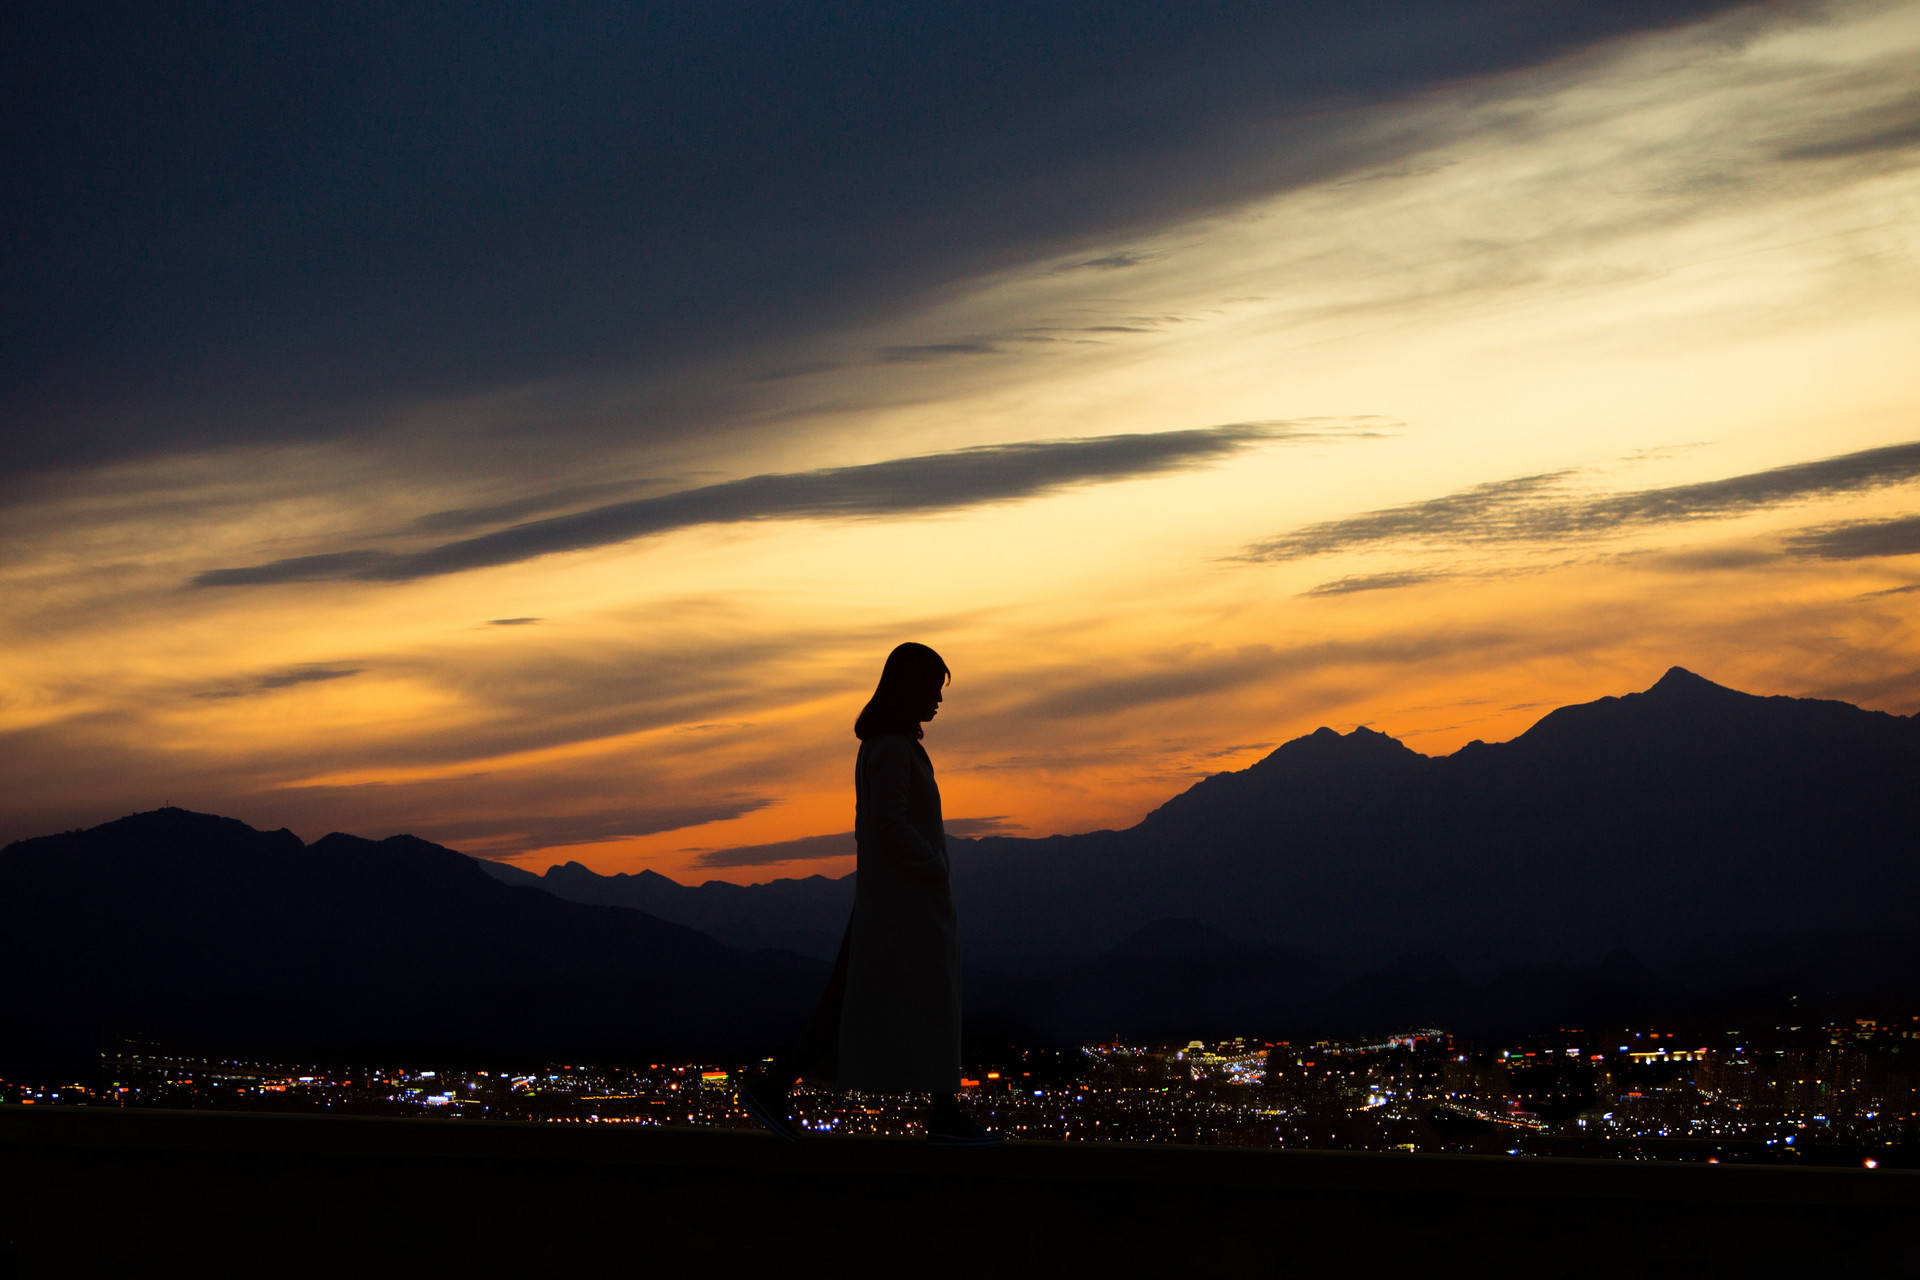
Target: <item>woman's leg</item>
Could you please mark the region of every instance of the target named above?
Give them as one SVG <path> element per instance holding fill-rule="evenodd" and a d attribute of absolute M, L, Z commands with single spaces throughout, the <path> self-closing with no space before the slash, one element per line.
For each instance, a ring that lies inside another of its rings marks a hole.
<path fill-rule="evenodd" d="M 833 969 L 802 1039 L 787 1053 L 776 1057 L 775 1074 L 782 1087 L 789 1088 L 797 1080 L 805 1077 L 829 1084 L 837 1075 L 839 1035 L 846 983 L 851 927 L 850 922 L 841 942 Z"/>
<path fill-rule="evenodd" d="M 791 1142 L 800 1136 L 792 1122 L 790 1092 L 794 1083 L 803 1078 L 829 1084 L 837 1073 L 838 1041 L 845 986 L 851 930 L 850 923 L 825 988 L 800 1042 L 776 1054 L 771 1067 L 744 1082 L 739 1092 L 740 1102 L 768 1129 Z"/>

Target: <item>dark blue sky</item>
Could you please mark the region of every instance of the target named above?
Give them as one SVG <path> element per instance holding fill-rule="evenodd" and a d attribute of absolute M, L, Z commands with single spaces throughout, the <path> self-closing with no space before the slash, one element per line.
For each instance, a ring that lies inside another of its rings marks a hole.
<path fill-rule="evenodd" d="M 9 488 L 46 469 L 198 445 L 379 430 L 378 404 L 584 371 L 657 367 L 859 316 L 950 280 L 1382 158 L 1379 145 L 1329 146 L 1335 111 L 1565 54 L 1608 36 L 1734 7 L 1718 1 L 1604 4 L 1525 0 L 1181 4 L 1092 4 L 339 5 L 36 4 L 4 21 L 6 289 L 0 307 L 0 408 Z"/>

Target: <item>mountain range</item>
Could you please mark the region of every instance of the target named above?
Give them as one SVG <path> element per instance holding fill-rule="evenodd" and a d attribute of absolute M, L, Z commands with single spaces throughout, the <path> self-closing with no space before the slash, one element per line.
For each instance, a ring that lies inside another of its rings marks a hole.
<path fill-rule="evenodd" d="M 974 1034 L 1041 1042 L 1111 1034 L 1334 1031 L 1422 1021 L 1468 1029 L 1760 1010 L 1792 997 L 1911 1001 L 1920 991 L 1920 721 L 1829 701 L 1745 695 L 1674 667 L 1647 691 L 1554 710 L 1516 739 L 1429 758 L 1372 729 L 1307 734 L 1248 768 L 1204 779 L 1123 832 L 950 841 Z M 790 1032 L 810 1005 L 847 917 L 852 877 L 684 886 L 656 873 L 603 877 L 574 862 L 537 875 L 405 837 L 376 842 L 335 834 L 312 844 L 224 819 L 167 809 L 0 850 L 0 961 L 18 978 L 0 1013 L 30 1041 L 78 1045 L 110 1025 L 324 1052 L 686 1053 L 767 1044 Z"/>
<path fill-rule="evenodd" d="M 1518 738 L 1430 758 L 1364 726 L 1344 735 L 1326 728 L 1288 743 L 1248 769 L 1210 776 L 1127 829 L 1038 839 L 950 839 L 972 1006 L 1022 1034 L 1058 1039 L 1134 1027 L 1226 1026 L 1261 1019 L 1339 1025 L 1397 1016 L 1492 1026 L 1600 1012 L 1623 1016 L 1767 996 L 1920 992 L 1920 716 L 1899 717 L 1838 702 L 1742 694 L 1675 667 L 1646 691 L 1553 710 Z M 683 886 L 653 872 L 605 877 L 571 862 L 538 876 L 497 863 L 491 873 L 577 901 L 633 906 L 742 946 L 780 946 L 829 959 L 851 903 L 852 878 Z"/>
<path fill-rule="evenodd" d="M 466 855 L 405 835 L 376 842 L 336 833 L 307 845 L 289 831 L 262 832 L 231 819 L 167 808 L 75 832 L 17 842 L 0 852 L 0 973 L 0 1068 L 86 1066 L 103 1045 L 124 1034 L 200 1052 L 363 1064 L 424 1056 L 483 1062 L 743 1055 L 791 1031 L 819 990 L 828 966 L 798 956 L 733 949 L 683 926 L 625 909 L 583 905 L 499 883 Z"/>

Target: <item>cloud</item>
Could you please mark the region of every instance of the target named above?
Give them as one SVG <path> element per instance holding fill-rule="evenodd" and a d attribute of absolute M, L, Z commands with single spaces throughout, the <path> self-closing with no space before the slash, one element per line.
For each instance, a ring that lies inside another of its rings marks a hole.
<path fill-rule="evenodd" d="M 598 810 L 608 796 L 647 795 L 656 786 L 687 792 L 689 770 L 700 771 L 696 794 L 756 793 L 790 764 L 758 757 L 751 742 L 767 711 L 849 694 L 873 677 L 869 665 L 900 639 L 899 619 L 867 625 L 841 618 L 822 626 L 746 626 L 726 603 L 681 596 L 663 608 L 601 617 L 621 630 L 530 627 L 514 633 L 512 643 L 489 642 L 488 634 L 424 651 L 386 650 L 367 660 L 385 679 L 438 705 L 460 707 L 457 730 L 439 715 L 404 716 L 357 735 L 294 734 L 248 748 L 244 769 L 285 783 L 334 777 L 507 768 L 506 758 L 594 742 L 603 748 L 560 764 L 528 764 L 532 773 L 568 781 L 565 794 L 536 796 L 525 808 L 530 814 Z M 425 803 L 437 813 L 486 812 L 496 797 L 484 791 L 434 794 Z M 179 692 L 163 688 L 157 696 L 119 699 L 164 714 Z M 672 731 L 674 742 L 624 747 L 620 741 L 653 731 Z M 672 762 L 664 776 L 641 767 L 647 759 Z M 662 611 L 690 630 L 674 634 L 659 618 Z M 933 618 L 920 634 L 936 633 L 949 622 Z"/>
<path fill-rule="evenodd" d="M 1779 560 L 1778 553 L 1766 548 L 1733 546 L 1672 551 L 1628 558 L 1634 563 L 1665 572 L 1689 573 L 1744 569 L 1770 564 Z"/>
<path fill-rule="evenodd" d="M 702 869 L 768 865 L 796 861 L 811 861 L 850 856 L 855 853 L 855 837 L 853 831 L 803 837 L 783 841 L 703 851 L 693 864 Z"/>
<path fill-rule="evenodd" d="M 301 684 L 336 680 L 361 674 L 361 668 L 318 665 L 302 665 L 266 674 L 258 678 L 256 687 L 269 690 L 289 687 Z"/>
<path fill-rule="evenodd" d="M 1509 646 L 1517 637 L 1501 630 L 1397 635 L 1281 647 L 1253 645 L 1226 651 L 1180 651 L 1151 656 L 1132 673 L 1099 679 L 1057 683 L 1009 713 L 1016 719 L 1080 719 L 1118 714 L 1161 703 L 1191 699 L 1291 677 L 1313 670 L 1342 666 L 1403 665 L 1426 662 L 1464 652 L 1491 653 Z"/>
<path fill-rule="evenodd" d="M 309 840 L 332 830 L 383 835 L 406 831 L 479 856 L 507 856 L 542 847 L 610 841 L 734 819 L 792 799 L 765 761 L 706 750 L 698 740 L 680 739 L 663 752 L 614 741 L 561 762 L 508 757 L 525 748 L 601 739 L 647 719 L 671 721 L 671 714 L 649 705 L 645 678 L 591 689 L 559 688 L 554 708 L 541 706 L 541 690 L 497 678 L 509 665 L 503 658 L 487 667 L 508 697 L 526 695 L 527 706 L 482 703 L 452 731 L 436 716 L 408 717 L 399 738 L 331 731 L 262 739 L 258 723 L 245 723 L 243 750 L 221 736 L 181 729 L 177 705 L 155 703 L 161 718 L 122 704 L 111 713 L 90 713 L 0 733 L 0 843 L 169 804 L 237 817 L 263 828 L 290 827 Z M 663 669 L 664 698 L 685 702 L 690 674 Z M 589 720 L 577 707 L 596 692 L 612 703 L 602 720 Z M 236 696 L 258 688 L 256 677 L 234 682 Z"/>
<path fill-rule="evenodd" d="M 498 503 L 454 508 L 426 514 L 415 519 L 411 526 L 414 530 L 431 533 L 455 533 L 486 526 L 504 523 L 601 499 L 644 486 L 646 482 L 576 485 Z"/>
<path fill-rule="evenodd" d="M 973 334 L 963 340 L 941 343 L 881 347 L 875 362 L 880 364 L 926 363 L 956 358 L 1007 354 L 1009 346 L 1057 344 L 1091 345 L 1105 340 L 1101 335 L 1133 335 L 1161 333 L 1171 326 L 1190 323 L 1195 317 L 1175 314 L 1123 314 L 1086 323 L 1046 323 L 1017 326 L 991 332 Z"/>
<path fill-rule="evenodd" d="M 1858 114 L 1825 123 L 1820 135 L 1780 148 L 1775 154 L 1784 161 L 1809 161 L 1856 158 L 1889 152 L 1920 148 L 1920 94 L 1914 94 L 1894 102 L 1876 103 Z"/>
<path fill-rule="evenodd" d="M 1283 561 L 1378 544 L 1412 540 L 1425 542 L 1479 540 L 1492 523 L 1539 497 L 1557 491 L 1571 472 L 1555 472 L 1485 483 L 1444 497 L 1311 525 L 1284 536 L 1249 546 L 1240 558 L 1258 561 Z"/>
<path fill-rule="evenodd" d="M 1072 262 L 1056 268 L 1056 273 L 1087 270 L 1106 271 L 1123 270 L 1138 266 L 1153 259 L 1156 255 L 1150 253 L 1116 252 L 1106 255 Z"/>
<path fill-rule="evenodd" d="M 965 818 L 946 818 L 943 824 L 947 835 L 966 838 L 972 838 L 1023 830 L 1023 826 L 1004 815 L 992 815 L 983 817 Z"/>
<path fill-rule="evenodd" d="M 191 582 L 195 586 L 232 586 L 333 580 L 366 576 L 392 558 L 382 553 L 373 551 L 350 551 L 285 558 L 262 565 L 210 571 L 199 575 Z"/>
<path fill-rule="evenodd" d="M 1737 0 L 1570 6 L 1559 0 L 1280 6 L 1246 0 L 1198 9 L 1143 0 L 1023 9 L 1016 24 L 984 20 L 975 3 L 771 7 L 743 22 L 728 6 L 594 6 L 561 23 L 540 5 L 457 9 L 397 0 L 379 23 L 350 10 L 254 6 L 211 25 L 180 0 L 160 0 L 103 25 L 83 7 L 42 6 L 11 30 L 3 95 L 10 117 L 35 121 L 8 141 L 8 288 L 0 294 L 0 484 L 6 475 L 238 444 L 366 437 L 391 405 L 632 368 L 685 367 L 840 326 L 970 277 L 1063 257 L 1115 271 L 1132 256 L 1084 248 L 1419 150 L 1427 140 L 1406 106 L 1437 87 L 1553 62 L 1619 36 L 1698 21 Z M 635 415 L 556 427 L 580 446 L 633 436 Z M 701 424 L 641 414 L 649 438 L 684 437 Z M 1369 110 L 1404 118 L 1390 131 Z"/>
<path fill-rule="evenodd" d="M 751 376 L 754 382 L 777 382 L 806 377 L 834 371 L 844 367 L 841 361 L 814 361 L 784 366 Z"/>
<path fill-rule="evenodd" d="M 197 692 L 194 697 L 204 699 L 229 699 L 278 690 L 305 684 L 343 679 L 362 674 L 364 668 L 322 664 L 303 664 L 262 674 L 243 683 Z"/>
<path fill-rule="evenodd" d="M 1029 701 L 1026 714 L 1053 719 L 1067 719 L 1110 714 L 1164 702 L 1186 700 L 1261 679 L 1274 670 L 1279 660 L 1276 651 L 1264 646 L 1251 646 L 1229 654 L 1209 655 L 1198 660 L 1172 660 L 1158 665 L 1162 668 L 1120 677 L 1081 682 L 1063 686 Z"/>
<path fill-rule="evenodd" d="M 1274 749 L 1278 744 L 1270 741 L 1239 743 L 1189 751 L 1189 757 L 1198 761 L 1209 761 L 1246 756 L 1257 752 L 1264 754 Z"/>
<path fill-rule="evenodd" d="M 1634 449 L 1621 457 L 1620 461 L 1632 464 L 1663 460 L 1676 457 L 1708 447 L 1714 442 L 1708 441 L 1697 441 L 1671 445 L 1651 446 Z"/>
<path fill-rule="evenodd" d="M 1283 422 L 1252 422 L 1159 433 L 1002 444 L 855 466 L 756 476 L 520 524 L 495 532 L 408 553 L 363 549 L 292 557 L 262 564 L 202 572 L 191 583 L 202 588 L 332 580 L 404 581 L 518 562 L 549 554 L 607 546 L 698 525 L 773 519 L 835 519 L 907 515 L 951 510 L 1039 496 L 1081 486 L 1167 473 L 1209 464 L 1263 441 L 1327 437 L 1325 431 L 1297 429 Z"/>
<path fill-rule="evenodd" d="M 1319 584 L 1299 595 L 1306 597 L 1332 596 L 1380 590 L 1391 590 L 1445 579 L 1453 575 L 1439 571 L 1405 571 L 1343 577 Z"/>
<path fill-rule="evenodd" d="M 986 339 L 945 343 L 890 346 L 882 348 L 879 359 L 884 363 L 922 363 L 960 356 L 1001 355 L 1001 348 Z"/>
<path fill-rule="evenodd" d="M 1875 489 L 1920 478 L 1920 442 L 1909 442 L 1709 481 L 1590 497 L 1571 492 L 1572 471 L 1544 473 L 1487 483 L 1434 499 L 1319 523 L 1247 547 L 1239 558 L 1251 561 L 1282 561 L 1398 543 L 1446 545 L 1567 542 L 1606 536 L 1638 528 L 1733 517 L 1806 500 Z"/>
<path fill-rule="evenodd" d="M 488 851 L 476 856 L 507 857 L 531 849 L 619 840 L 730 820 L 777 803 L 769 797 L 737 795 L 710 801 L 652 806 L 630 806 L 599 812 L 519 815 L 499 818 L 452 817 L 442 820 L 434 826 L 434 840 L 456 847 L 468 843 L 484 845 Z"/>
<path fill-rule="evenodd" d="M 1908 516 L 1889 520 L 1848 522 L 1806 530 L 1787 537 L 1786 544 L 1790 554 L 1821 559 L 1853 559 L 1920 554 L 1920 516 Z"/>
<path fill-rule="evenodd" d="M 855 832 L 849 831 L 750 845 L 704 850 L 693 864 L 703 869 L 748 867 L 802 861 L 818 861 L 851 856 L 856 852 Z M 952 818 L 944 820 L 944 828 L 951 837 L 970 838 L 1023 829 L 1002 815 L 975 818 Z"/>
<path fill-rule="evenodd" d="M 1895 714 L 1901 714 L 1901 708 L 1908 708 L 1905 714 L 1920 715 L 1920 707 L 1916 707 L 1915 691 L 1920 688 L 1920 666 L 1885 670 L 1869 675 L 1851 674 L 1812 686 L 1800 695 L 1847 702 L 1857 706 L 1887 710 Z"/>
<path fill-rule="evenodd" d="M 337 829 L 386 834 L 404 831 L 480 857 L 510 857 L 535 849 L 617 841 L 725 822 L 780 804 L 783 798 L 707 778 L 682 778 L 661 774 L 644 759 L 626 755 L 556 773 L 527 768 L 480 768 L 450 776 L 337 784 L 239 785 L 242 779 L 229 779 L 217 812 L 264 815 L 275 825 L 287 825 L 308 835 Z"/>
<path fill-rule="evenodd" d="M 833 672 L 797 668 L 802 656 L 818 661 L 851 638 L 796 631 L 776 637 L 734 637 L 702 643 L 619 642 L 602 635 L 575 636 L 536 629 L 521 633 L 514 644 L 483 645 L 410 660 L 395 655 L 386 664 L 469 709 L 457 734 L 429 722 L 357 747 L 353 760 L 337 760 L 333 768 L 369 768 L 441 765 L 618 738 L 650 730 L 742 718 L 742 714 L 822 695 L 833 687 Z M 673 750 L 683 761 L 700 747 L 698 738 Z M 624 786 L 617 770 L 597 783 L 610 789 Z"/>
<path fill-rule="evenodd" d="M 540 617 L 526 616 L 522 617 L 500 618 L 488 620 L 488 626 L 522 626 L 535 624 L 545 620 Z"/>

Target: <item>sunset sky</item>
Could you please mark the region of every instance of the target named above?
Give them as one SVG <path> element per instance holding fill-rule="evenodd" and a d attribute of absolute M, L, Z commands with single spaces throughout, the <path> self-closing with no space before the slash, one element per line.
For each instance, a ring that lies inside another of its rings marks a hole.
<path fill-rule="evenodd" d="M 1645 688 L 1674 664 L 1748 692 L 1836 698 L 1908 715 L 1920 700 L 1920 4 L 1725 3 L 830 4 L 672 6 L 39 6 L 5 35 L 6 283 L 0 299 L 0 843 L 172 804 L 300 833 L 415 834 L 487 857 L 744 881 L 851 870 L 853 719 L 895 642 L 940 649 L 954 680 L 928 738 L 953 833 L 1049 834 L 1129 825 L 1178 790 L 1320 726 L 1370 725 L 1430 754 L 1516 735 L 1552 706 Z"/>

